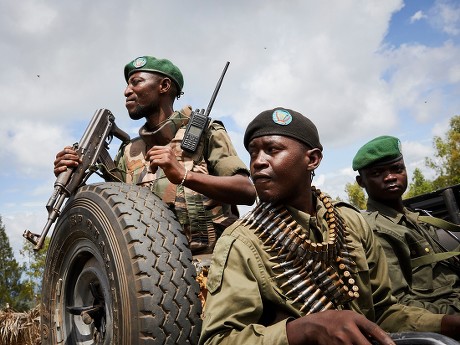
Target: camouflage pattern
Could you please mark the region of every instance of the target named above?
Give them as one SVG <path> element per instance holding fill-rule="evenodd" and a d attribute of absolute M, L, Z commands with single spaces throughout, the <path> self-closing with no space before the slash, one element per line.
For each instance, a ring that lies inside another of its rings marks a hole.
<path fill-rule="evenodd" d="M 139 130 L 140 136 L 134 139 L 119 151 L 116 158 L 117 167 L 122 173 L 124 182 L 146 186 L 170 206 L 181 224 L 188 239 L 193 253 L 211 253 L 217 239 L 226 227 L 232 224 L 239 217 L 236 208 L 226 204 L 222 204 L 190 189 L 181 185 L 172 184 L 166 177 L 162 170 L 158 169 L 156 173 L 152 173 L 149 168 L 149 164 L 145 159 L 145 154 L 152 145 L 152 141 L 144 127 Z M 217 122 L 211 122 L 200 143 L 196 153 L 191 155 L 179 148 L 185 132 L 185 127 L 190 114 L 190 108 L 185 108 L 179 112 L 175 112 L 171 117 L 183 119 L 185 114 L 186 120 L 181 122 L 174 137 L 168 145 L 172 148 L 179 162 L 190 171 L 199 173 L 223 176 L 230 176 L 238 172 L 244 171 L 249 175 L 247 168 L 237 155 L 223 125 Z"/>

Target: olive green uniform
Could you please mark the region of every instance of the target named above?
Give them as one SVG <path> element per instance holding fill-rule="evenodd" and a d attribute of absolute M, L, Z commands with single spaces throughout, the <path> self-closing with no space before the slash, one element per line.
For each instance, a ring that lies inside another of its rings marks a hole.
<path fill-rule="evenodd" d="M 418 220 L 419 214 L 404 208 L 404 214 L 373 200 L 369 199 L 366 212 L 364 216 L 378 238 L 385 252 L 389 267 L 389 274 L 393 289 L 393 293 L 401 304 L 425 308 L 435 313 L 451 314 L 460 313 L 460 268 L 458 260 L 456 264 L 450 259 L 432 263 L 417 263 L 413 260 L 424 256 L 428 258 L 431 254 L 443 252 L 442 248 L 435 242 L 438 238 L 435 228 Z"/>
<path fill-rule="evenodd" d="M 145 153 L 154 145 L 152 135 L 144 126 L 139 130 L 140 136 L 134 139 L 117 154 L 116 163 L 118 168 L 122 173 L 123 182 L 147 186 L 171 208 L 177 217 L 191 245 L 192 253 L 210 253 L 214 246 L 216 239 L 226 227 L 233 223 L 238 217 L 238 212 L 235 206 L 220 203 L 181 185 L 175 185 L 168 180 L 163 171 L 159 168 L 154 174 L 150 170 L 149 163 L 145 159 Z M 238 156 L 224 127 L 221 123 L 215 121 L 211 123 L 204 133 L 198 146 L 196 153 L 192 154 L 183 151 L 180 146 L 190 114 L 190 108 L 185 108 L 180 112 L 175 112 L 171 117 L 177 125 L 174 136 L 169 144 L 179 162 L 187 169 L 194 172 L 218 176 L 230 176 L 240 173 L 249 174 L 248 169 Z"/>
<path fill-rule="evenodd" d="M 214 252 L 220 255 L 214 255 L 207 283 L 208 295 L 200 344 L 288 344 L 286 332 L 286 323 L 289 318 L 297 318 L 303 316 L 298 302 L 294 303 L 292 298 L 286 297 L 275 277 L 278 273 L 273 268 L 275 263 L 269 260 L 270 256 L 267 252 L 267 247 L 249 227 L 238 222 L 227 228 L 218 241 Z M 359 297 L 343 308 L 354 310 L 379 324 L 384 330 L 391 332 L 404 331 L 424 331 L 439 332 L 442 315 L 433 314 L 425 310 L 399 305 L 391 294 L 388 272 L 383 250 L 367 224 L 357 211 L 343 202 L 336 205 L 350 228 L 351 245 L 356 265 L 353 274 L 359 287 Z M 309 236 L 318 241 L 327 240 L 328 227 L 325 219 L 326 209 L 317 199 L 317 218 L 289 207 L 291 215 Z"/>

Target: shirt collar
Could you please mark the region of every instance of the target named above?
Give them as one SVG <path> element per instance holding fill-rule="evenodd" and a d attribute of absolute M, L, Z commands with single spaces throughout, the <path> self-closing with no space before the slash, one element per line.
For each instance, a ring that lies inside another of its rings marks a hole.
<path fill-rule="evenodd" d="M 286 207 L 295 221 L 305 229 L 310 235 L 314 237 L 315 241 L 323 241 L 328 236 L 328 232 L 327 223 L 319 220 L 324 218 L 327 211 L 325 207 L 321 201 L 317 197 L 315 201 L 316 216 L 313 216 L 307 213 L 290 206 L 286 206 Z"/>
<path fill-rule="evenodd" d="M 367 204 L 367 210 L 373 212 L 378 211 L 382 215 L 387 218 L 391 220 L 395 223 L 400 224 L 404 221 L 408 221 L 413 224 L 417 224 L 418 214 L 409 210 L 405 206 L 403 209 L 404 213 L 401 213 L 392 208 L 385 205 L 384 204 L 369 198 Z"/>

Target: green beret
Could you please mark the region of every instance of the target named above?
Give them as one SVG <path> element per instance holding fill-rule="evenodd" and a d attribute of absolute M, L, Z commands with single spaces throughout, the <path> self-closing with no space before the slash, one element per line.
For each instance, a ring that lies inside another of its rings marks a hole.
<path fill-rule="evenodd" d="M 154 72 L 159 73 L 165 75 L 170 78 L 174 81 L 178 88 L 178 92 L 181 93 L 184 83 L 183 76 L 179 68 L 170 61 L 166 59 L 158 59 L 154 57 L 150 56 L 143 56 L 135 59 L 127 64 L 124 69 L 124 75 L 127 82 L 131 74 L 140 71 L 150 72 Z"/>
<path fill-rule="evenodd" d="M 278 135 L 285 136 L 296 139 L 301 142 L 312 148 L 319 148 L 322 152 L 323 148 L 319 139 L 319 135 L 316 127 L 312 121 L 298 112 L 288 109 L 280 107 L 264 111 L 258 115 L 249 123 L 244 136 L 244 144 L 247 150 L 251 140 L 258 137 L 270 135 Z"/>
<path fill-rule="evenodd" d="M 356 154 L 353 160 L 352 167 L 354 171 L 373 166 L 392 163 L 397 161 L 402 158 L 401 145 L 400 141 L 398 138 L 391 136 L 380 136 L 370 141 L 361 147 Z"/>

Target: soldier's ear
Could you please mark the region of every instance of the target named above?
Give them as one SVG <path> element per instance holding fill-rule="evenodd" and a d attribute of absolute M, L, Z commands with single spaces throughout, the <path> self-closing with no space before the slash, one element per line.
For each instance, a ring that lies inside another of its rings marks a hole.
<path fill-rule="evenodd" d="M 360 187 L 364 188 L 365 190 L 365 185 L 361 175 L 357 175 L 356 177 L 356 181 Z"/>
<path fill-rule="evenodd" d="M 166 77 L 164 77 L 160 82 L 160 93 L 166 93 L 170 90 L 172 81 L 171 80 L 170 78 Z"/>
<path fill-rule="evenodd" d="M 315 170 L 320 164 L 323 156 L 321 150 L 317 148 L 315 148 L 307 151 L 307 155 L 309 159 L 308 168 L 308 170 Z"/>

